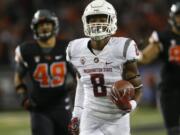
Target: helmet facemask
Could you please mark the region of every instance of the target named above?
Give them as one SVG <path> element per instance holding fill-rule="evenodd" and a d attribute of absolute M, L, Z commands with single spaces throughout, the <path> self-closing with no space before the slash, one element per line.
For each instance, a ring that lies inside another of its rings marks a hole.
<path fill-rule="evenodd" d="M 86 26 L 86 35 L 96 40 L 100 40 L 105 38 L 115 33 L 112 33 L 113 30 L 112 19 L 110 16 L 111 15 L 107 15 L 101 14 L 103 15 L 91 15 L 86 17 L 85 28 Z M 92 17 L 97 18 L 102 18 L 106 21 L 100 22 L 102 21 L 96 22 L 89 22 L 90 18 L 94 18 Z"/>
<path fill-rule="evenodd" d="M 36 23 L 36 29 L 35 27 L 36 31 L 36 34 L 38 38 L 39 39 L 43 41 L 45 41 L 52 37 L 55 33 L 54 32 L 54 26 L 55 26 L 53 22 L 51 21 L 45 20 L 41 22 L 40 21 L 37 25 Z M 39 29 L 40 25 L 43 25 L 43 23 L 46 23 L 46 26 L 44 26 L 42 27 L 45 27 L 40 29 L 40 27 Z M 52 27 L 51 29 L 50 26 L 47 26 L 48 25 L 51 25 Z"/>

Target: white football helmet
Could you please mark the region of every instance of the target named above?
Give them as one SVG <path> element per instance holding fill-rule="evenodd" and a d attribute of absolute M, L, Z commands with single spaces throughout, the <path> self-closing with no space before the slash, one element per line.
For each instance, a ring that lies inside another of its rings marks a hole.
<path fill-rule="evenodd" d="M 82 19 L 84 30 L 84 34 L 89 37 L 94 38 L 92 39 L 99 40 L 104 39 L 104 38 L 109 36 L 115 33 L 117 29 L 117 17 L 116 12 L 114 8 L 110 3 L 105 0 L 95 0 L 93 1 L 87 5 L 83 14 Z M 90 16 L 94 16 L 92 15 L 106 15 L 107 17 L 107 21 L 102 23 L 103 22 L 95 23 L 88 23 L 88 19 L 86 19 Z"/>

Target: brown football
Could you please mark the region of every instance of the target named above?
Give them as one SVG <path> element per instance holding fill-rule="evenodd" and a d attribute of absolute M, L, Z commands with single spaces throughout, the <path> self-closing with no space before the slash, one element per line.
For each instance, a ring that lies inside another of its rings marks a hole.
<path fill-rule="evenodd" d="M 135 93 L 134 86 L 128 81 L 124 80 L 121 80 L 117 81 L 114 83 L 112 88 L 114 92 L 120 93 L 118 95 L 120 94 L 120 96 L 125 96 L 129 97 L 129 101 L 130 100 L 134 97 Z"/>

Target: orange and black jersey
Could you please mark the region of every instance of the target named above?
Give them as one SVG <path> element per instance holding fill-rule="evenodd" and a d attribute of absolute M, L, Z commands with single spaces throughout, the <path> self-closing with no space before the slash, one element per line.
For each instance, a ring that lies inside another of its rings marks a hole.
<path fill-rule="evenodd" d="M 162 48 L 161 52 L 160 57 L 163 62 L 162 73 L 161 71 L 162 83 L 163 85 L 171 87 L 180 87 L 179 83 L 180 69 L 180 35 L 176 34 L 169 30 L 166 30 L 166 31 L 158 33 L 159 41 L 161 42 Z"/>
<path fill-rule="evenodd" d="M 29 74 L 32 81 L 33 86 L 31 91 L 30 92 L 30 96 L 35 103 L 39 106 L 46 107 L 46 106 L 55 104 L 64 100 L 68 94 L 68 89 L 66 89 L 66 85 L 67 74 L 70 74 L 75 77 L 73 69 L 71 64 L 66 61 L 66 47 L 68 43 L 67 41 L 57 41 L 55 47 L 51 48 L 43 48 L 38 45 L 37 42 L 29 43 L 25 43 L 19 46 L 19 51 L 21 58 L 18 65 L 17 71 L 22 75 L 27 72 Z"/>

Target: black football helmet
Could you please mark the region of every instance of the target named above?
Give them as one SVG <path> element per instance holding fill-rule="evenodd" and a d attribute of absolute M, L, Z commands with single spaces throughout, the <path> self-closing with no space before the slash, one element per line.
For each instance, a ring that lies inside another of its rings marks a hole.
<path fill-rule="evenodd" d="M 36 11 L 32 19 L 31 26 L 31 28 L 34 34 L 34 39 L 39 40 L 46 40 L 53 36 L 53 35 L 57 35 L 59 30 L 59 23 L 58 18 L 55 14 L 55 13 L 48 11 L 50 10 L 43 9 L 39 9 L 41 10 Z M 45 34 L 41 35 L 43 34 L 40 35 L 38 34 L 37 29 L 39 23 L 43 23 L 44 22 L 52 22 L 53 26 L 54 26 L 52 32 L 50 33 Z"/>
<path fill-rule="evenodd" d="M 180 2 L 178 2 L 174 4 L 173 3 L 170 9 L 169 17 L 170 15 L 169 23 L 179 31 L 180 31 L 180 25 L 176 23 L 178 22 L 175 21 L 175 16 L 178 15 L 180 15 Z"/>

